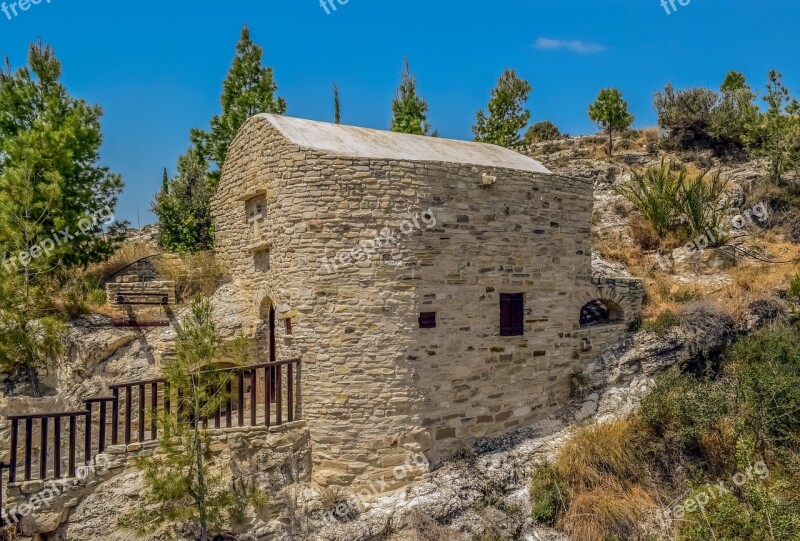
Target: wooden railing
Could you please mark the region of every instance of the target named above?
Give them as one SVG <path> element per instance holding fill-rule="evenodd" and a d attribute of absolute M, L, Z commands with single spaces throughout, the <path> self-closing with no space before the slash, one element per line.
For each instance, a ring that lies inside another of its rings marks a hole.
<path fill-rule="evenodd" d="M 111 445 L 138 443 L 158 440 L 159 414 L 175 414 L 181 420 L 181 397 L 171 390 L 167 380 L 159 378 L 109 386 L 112 396 L 92 398 L 85 401 L 85 411 L 9 416 L 11 435 L 9 464 L 0 463 L 0 511 L 3 505 L 4 471 L 8 470 L 8 484 L 15 484 L 20 480 L 19 469 L 22 465 L 22 481 L 47 480 L 75 477 L 80 451 L 86 464 L 91 464 L 96 456 L 103 453 L 109 443 L 109 431 Z M 221 369 L 217 372 L 229 372 L 231 377 L 227 379 L 226 402 L 208 419 L 200 420 L 206 428 L 212 421 L 214 428 L 227 428 L 251 426 L 277 426 L 299 419 L 301 359 Z M 83 432 L 83 449 L 78 449 L 79 432 Z M 38 443 L 33 437 L 36 427 L 39 431 Z M 66 429 L 66 449 L 62 437 Z M 178 404 L 176 411 L 172 411 L 172 403 Z M 187 422 L 193 423 L 199 420 L 193 419 Z"/>

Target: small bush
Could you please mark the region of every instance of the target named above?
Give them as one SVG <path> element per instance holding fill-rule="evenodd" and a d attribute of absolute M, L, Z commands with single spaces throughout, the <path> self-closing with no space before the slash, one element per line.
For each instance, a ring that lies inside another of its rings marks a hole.
<path fill-rule="evenodd" d="M 652 167 L 642 173 L 634 171 L 632 179 L 618 188 L 618 192 L 635 206 L 637 211 L 646 219 L 658 236 L 662 237 L 673 231 L 678 217 L 678 209 L 676 205 L 680 191 L 681 170 L 672 162 L 661 161 L 661 167 Z"/>
<path fill-rule="evenodd" d="M 68 318 L 74 318 L 81 315 L 92 313 L 94 309 L 104 305 L 106 302 L 106 295 L 105 291 L 101 286 L 97 277 L 87 273 L 81 273 L 76 276 L 68 278 L 61 290 L 61 298 L 64 312 Z"/>
<path fill-rule="evenodd" d="M 709 169 L 691 177 L 686 169 L 662 159 L 661 165 L 649 168 L 643 172 L 633 172 L 632 178 L 628 182 L 617 188 L 618 193 L 630 201 L 655 233 L 659 239 L 674 237 L 680 242 L 698 235 L 707 235 L 707 231 L 717 230 L 722 220 L 722 200 L 728 184 L 722 180 L 720 172 L 711 175 Z M 716 246 L 724 240 L 716 237 L 708 240 L 711 246 Z M 649 236 L 639 239 L 641 243 L 653 244 Z"/>
<path fill-rule="evenodd" d="M 211 296 L 219 286 L 225 283 L 228 278 L 222 268 L 217 263 L 212 252 L 198 252 L 193 254 L 187 253 L 161 258 L 157 261 L 156 265 L 159 275 L 176 283 L 176 293 L 179 302 L 184 302 L 199 294 L 203 296 Z"/>
<path fill-rule="evenodd" d="M 532 144 L 556 140 L 562 138 L 563 136 L 559 129 L 550 121 L 541 121 L 533 124 L 526 133 L 525 140 L 527 144 Z"/>
<path fill-rule="evenodd" d="M 789 295 L 797 299 L 800 298 L 800 271 L 791 281 L 788 291 Z"/>
<path fill-rule="evenodd" d="M 643 330 L 654 333 L 659 336 L 664 336 L 672 329 L 680 325 L 681 321 L 680 317 L 674 312 L 670 310 L 665 310 L 653 319 L 645 321 L 643 326 Z"/>
<path fill-rule="evenodd" d="M 536 523 L 551 527 L 555 525 L 556 518 L 560 512 L 566 509 L 567 486 L 561 477 L 547 462 L 536 466 L 533 472 L 529 490 L 532 503 L 532 518 Z"/>

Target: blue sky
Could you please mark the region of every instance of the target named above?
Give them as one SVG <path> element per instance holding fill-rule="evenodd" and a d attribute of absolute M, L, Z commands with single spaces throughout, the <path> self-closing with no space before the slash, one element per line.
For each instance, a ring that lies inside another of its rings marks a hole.
<path fill-rule="evenodd" d="M 529 105 L 534 120 L 550 119 L 570 134 L 595 131 L 585 112 L 601 87 L 617 86 L 628 100 L 639 128 L 655 124 L 651 94 L 669 81 L 678 86 L 704 85 L 717 87 L 729 68 L 744 72 L 753 86 L 762 88 L 769 69 L 779 68 L 791 89 L 800 95 L 800 62 L 797 51 L 800 2 L 790 0 L 691 0 L 669 16 L 658 0 L 350 0 L 328 16 L 317 0 L 158 1 L 80 0 L 43 0 L 10 20 L 0 11 L 0 50 L 15 68 L 24 63 L 27 45 L 38 36 L 53 46 L 64 67 L 64 80 L 70 92 L 105 108 L 103 162 L 123 175 L 126 185 L 116 217 L 146 224 L 154 221 L 149 209 L 165 165 L 172 173 L 178 156 L 187 148 L 190 127 L 204 127 L 219 108 L 218 97 L 243 22 L 247 21 L 255 41 L 266 48 L 265 62 L 275 67 L 280 94 L 288 100 L 288 115 L 321 120 L 332 120 L 331 80 L 338 81 L 343 102 L 343 123 L 385 129 L 390 121 L 390 104 L 405 54 L 409 56 L 421 91 L 430 104 L 430 120 L 444 138 L 470 139 L 475 112 L 486 105 L 489 93 L 504 68 L 513 66 L 534 88 Z"/>

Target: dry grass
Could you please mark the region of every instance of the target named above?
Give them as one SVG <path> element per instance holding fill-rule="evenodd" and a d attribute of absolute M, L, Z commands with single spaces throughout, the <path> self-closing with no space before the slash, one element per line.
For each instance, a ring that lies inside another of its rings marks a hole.
<path fill-rule="evenodd" d="M 193 254 L 186 254 L 167 256 L 161 258 L 155 262 L 157 270 L 164 279 L 174 281 L 176 285 L 176 294 L 179 302 L 185 302 L 198 294 L 206 296 L 211 296 L 219 286 L 225 283 L 228 278 L 216 261 L 212 252 L 201 252 Z"/>
<path fill-rule="evenodd" d="M 452 530 L 442 525 L 437 521 L 427 515 L 418 508 L 414 508 L 409 514 L 406 522 L 408 534 L 405 539 L 407 541 L 463 541 L 464 537 Z"/>
<path fill-rule="evenodd" d="M 633 436 L 631 423 L 627 419 L 603 424 L 594 425 L 578 430 L 560 452 L 554 464 L 555 469 L 567 478 L 573 488 L 580 490 L 589 490 L 606 485 L 618 478 L 638 477 L 638 459 L 630 442 Z"/>
<path fill-rule="evenodd" d="M 100 280 L 103 284 L 113 275 L 139 260 L 158 253 L 152 246 L 146 243 L 125 243 L 105 262 L 92 265 L 89 269 L 89 273 L 96 275 Z"/>
<path fill-rule="evenodd" d="M 659 506 L 652 494 L 657 490 L 649 480 L 647 473 L 642 470 L 641 459 L 638 455 L 636 440 L 639 428 L 632 420 L 622 419 L 617 421 L 594 425 L 578 430 L 561 449 L 550 467 L 557 478 L 561 480 L 564 492 L 560 502 L 555 503 L 559 509 L 556 526 L 569 534 L 571 541 L 628 540 L 642 539 L 641 525 L 652 517 Z"/>

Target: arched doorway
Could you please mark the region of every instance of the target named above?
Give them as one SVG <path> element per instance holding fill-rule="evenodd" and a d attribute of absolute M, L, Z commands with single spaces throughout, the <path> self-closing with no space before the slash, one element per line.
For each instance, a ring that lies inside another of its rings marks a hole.
<path fill-rule="evenodd" d="M 258 355 L 258 363 L 276 362 L 276 315 L 274 306 L 272 302 L 269 298 L 265 298 L 261 304 L 260 313 L 260 319 L 257 326 L 256 335 Z"/>
<path fill-rule="evenodd" d="M 275 363 L 277 360 L 276 347 L 276 314 L 274 305 L 270 298 L 266 297 L 262 302 L 260 308 L 259 321 L 257 325 L 256 335 L 257 359 L 257 364 L 270 363 Z M 276 402 L 276 368 L 268 368 L 269 374 L 270 402 Z M 257 390 L 262 400 L 263 400 L 266 393 L 262 382 Z"/>

